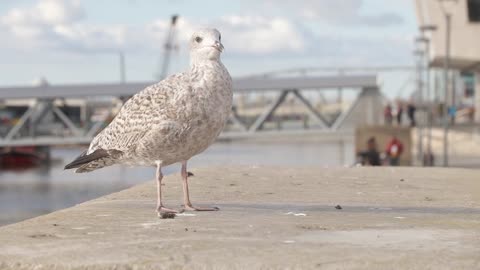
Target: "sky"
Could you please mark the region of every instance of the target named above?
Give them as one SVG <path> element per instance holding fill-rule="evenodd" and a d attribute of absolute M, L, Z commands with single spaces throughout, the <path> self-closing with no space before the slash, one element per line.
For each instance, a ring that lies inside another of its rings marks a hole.
<path fill-rule="evenodd" d="M 284 69 L 308 67 L 381 66 L 413 65 L 413 40 L 417 28 L 413 0 L 247 0 L 240 1 L 207 0 L 0 0 L 0 85 L 22 85 L 31 84 L 40 77 L 45 77 L 50 84 L 114 82 L 119 80 L 119 51 L 124 52 L 126 61 L 126 76 L 128 81 L 151 81 L 159 71 L 171 15 L 179 14 L 176 42 L 179 48 L 172 56 L 170 74 L 189 68 L 187 40 L 197 27 L 214 27 L 222 31 L 222 41 L 226 49 L 221 58 L 234 77 Z"/>

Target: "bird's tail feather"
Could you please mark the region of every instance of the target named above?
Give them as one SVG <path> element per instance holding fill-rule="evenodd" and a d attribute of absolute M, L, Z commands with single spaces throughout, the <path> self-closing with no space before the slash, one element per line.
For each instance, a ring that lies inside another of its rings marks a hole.
<path fill-rule="evenodd" d="M 97 169 L 107 166 L 113 165 L 115 163 L 114 160 L 123 152 L 116 150 L 110 150 L 98 149 L 88 155 L 86 151 L 70 163 L 65 166 L 65 169 L 70 169 L 77 168 L 76 172 L 78 173 L 91 171 Z"/>

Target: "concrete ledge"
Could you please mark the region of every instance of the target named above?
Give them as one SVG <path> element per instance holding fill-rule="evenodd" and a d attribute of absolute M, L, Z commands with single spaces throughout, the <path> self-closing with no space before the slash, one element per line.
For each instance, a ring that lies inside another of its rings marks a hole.
<path fill-rule="evenodd" d="M 155 216 L 155 190 L 154 181 L 67 209 L 19 223 L 0 228 L 0 269 L 273 269 L 480 269 L 480 171 L 460 169 L 386 168 L 351 168 L 347 169 L 259 167 L 195 169 L 191 184 L 192 200 L 200 205 L 213 204 L 222 208 L 219 212 L 192 213 L 172 219 L 160 220 Z M 169 207 L 178 207 L 181 201 L 181 185 L 179 175 L 171 175 L 166 178 L 165 194 Z"/>

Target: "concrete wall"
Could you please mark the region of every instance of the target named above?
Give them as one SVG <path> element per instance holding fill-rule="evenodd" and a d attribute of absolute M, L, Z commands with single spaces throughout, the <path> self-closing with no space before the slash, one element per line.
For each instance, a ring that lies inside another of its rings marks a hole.
<path fill-rule="evenodd" d="M 452 65 L 457 69 L 465 70 L 480 69 L 480 23 L 470 22 L 468 16 L 467 0 L 458 0 L 456 4 L 444 5 L 451 14 L 451 49 Z M 431 59 L 434 66 L 441 67 L 443 64 L 445 53 L 446 28 L 445 17 L 438 0 L 415 0 L 419 25 L 435 25 L 439 28 L 433 32 L 429 36 L 432 41 Z"/>

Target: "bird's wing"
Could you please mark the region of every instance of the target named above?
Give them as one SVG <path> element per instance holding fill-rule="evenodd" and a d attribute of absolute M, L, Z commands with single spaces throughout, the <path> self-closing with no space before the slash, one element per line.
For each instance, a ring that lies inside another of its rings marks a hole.
<path fill-rule="evenodd" d="M 92 140 L 88 152 L 91 153 L 98 149 L 106 149 L 104 150 L 114 149 L 118 151 L 127 152 L 131 151 L 135 146 L 137 142 L 155 126 L 160 126 L 165 122 L 170 122 L 175 121 L 174 116 L 169 113 L 175 105 L 175 99 L 181 92 L 189 90 L 189 81 L 186 75 L 182 73 L 171 76 L 160 82 L 146 88 L 133 96 L 126 102 L 117 115 L 109 125 Z"/>

